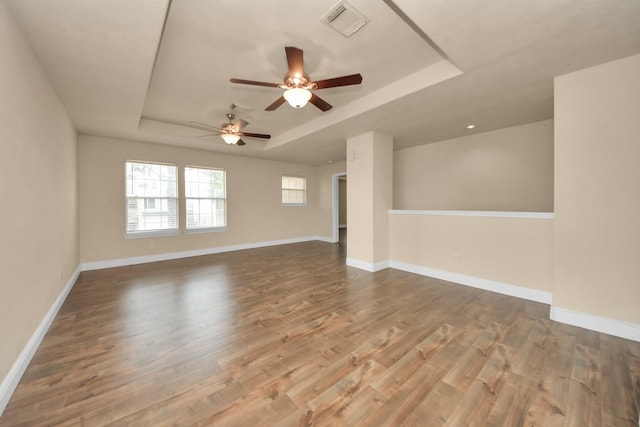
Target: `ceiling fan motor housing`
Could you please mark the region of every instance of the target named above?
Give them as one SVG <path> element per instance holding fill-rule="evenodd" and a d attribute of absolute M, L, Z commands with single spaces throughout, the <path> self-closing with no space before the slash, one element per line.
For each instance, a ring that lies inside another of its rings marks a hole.
<path fill-rule="evenodd" d="M 301 76 L 294 74 L 287 73 L 284 78 L 284 83 L 281 87 L 284 89 L 299 88 L 310 90 L 316 89 L 317 85 L 310 81 L 309 75 L 305 73 Z"/>

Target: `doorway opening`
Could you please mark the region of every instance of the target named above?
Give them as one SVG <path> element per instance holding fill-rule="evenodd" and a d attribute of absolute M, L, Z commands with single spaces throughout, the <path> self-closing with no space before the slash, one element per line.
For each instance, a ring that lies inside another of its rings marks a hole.
<path fill-rule="evenodd" d="M 347 239 L 347 173 L 338 173 L 332 175 L 333 183 L 333 242 L 339 243 L 342 245 L 346 245 Z"/>

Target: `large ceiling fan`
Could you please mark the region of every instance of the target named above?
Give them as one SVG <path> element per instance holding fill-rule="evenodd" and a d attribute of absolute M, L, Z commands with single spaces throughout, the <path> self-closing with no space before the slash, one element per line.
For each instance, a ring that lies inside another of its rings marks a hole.
<path fill-rule="evenodd" d="M 282 96 L 265 109 L 267 111 L 273 111 L 286 101 L 294 108 L 303 108 L 309 101 L 322 111 L 326 111 L 331 110 L 332 106 L 312 92 L 313 90 L 360 84 L 362 81 L 362 75 L 356 74 L 317 81 L 311 81 L 309 75 L 304 72 L 303 53 L 301 49 L 294 47 L 285 47 L 289 72 L 285 75 L 283 84 L 263 82 L 231 78 L 229 82 L 243 84 L 281 88 L 286 90 Z"/>
<path fill-rule="evenodd" d="M 230 113 L 226 115 L 229 123 L 223 123 L 219 128 L 198 122 L 189 122 L 191 125 L 211 131 L 215 131 L 215 133 L 200 136 L 197 138 L 203 138 L 218 134 L 224 141 L 226 143 L 230 145 L 243 145 L 247 144 L 240 138 L 245 137 L 268 139 L 272 136 L 268 134 L 263 134 L 244 132 L 241 129 L 249 124 L 249 123 L 239 118 L 234 124 L 235 115 Z"/>

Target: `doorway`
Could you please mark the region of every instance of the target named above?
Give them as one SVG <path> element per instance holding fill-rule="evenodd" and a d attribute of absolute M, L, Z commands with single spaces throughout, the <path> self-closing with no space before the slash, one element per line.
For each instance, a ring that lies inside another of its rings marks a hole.
<path fill-rule="evenodd" d="M 346 246 L 347 238 L 347 174 L 345 173 L 332 174 L 333 182 L 333 242 L 339 243 Z"/>

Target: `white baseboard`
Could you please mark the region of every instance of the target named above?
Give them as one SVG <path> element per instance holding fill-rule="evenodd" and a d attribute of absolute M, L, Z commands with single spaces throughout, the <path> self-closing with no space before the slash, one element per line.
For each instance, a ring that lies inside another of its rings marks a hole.
<path fill-rule="evenodd" d="M 607 334 L 635 341 L 640 343 L 640 324 L 582 313 L 554 306 L 552 306 L 550 312 L 550 318 L 555 321 Z"/>
<path fill-rule="evenodd" d="M 376 263 L 371 263 L 351 258 L 347 258 L 345 263 L 349 266 L 357 268 L 371 272 L 376 272 L 389 267 L 389 261 L 383 261 Z"/>
<path fill-rule="evenodd" d="M 515 285 L 450 272 L 396 261 L 389 261 L 389 267 L 413 273 L 436 278 L 468 286 L 547 304 L 552 304 L 552 293 L 536 290 Z M 602 317 L 551 306 L 550 311 L 550 319 L 559 322 L 635 341 L 640 343 L 640 324 Z"/>
<path fill-rule="evenodd" d="M 49 329 L 59 310 L 76 281 L 81 271 L 80 266 L 78 266 L 71 276 L 32 336 L 12 366 L 0 385 L 0 416 L 1 416 L 21 378 L 30 363 L 32 358 Z"/>
<path fill-rule="evenodd" d="M 87 262 L 81 264 L 82 271 L 86 271 L 93 270 L 116 267 L 140 264 L 184 258 L 198 256 L 250 249 L 317 240 L 326 242 L 333 243 L 332 239 L 321 236 L 308 236 L 304 237 L 251 243 L 184 251 L 141 256 L 100 261 Z"/>
<path fill-rule="evenodd" d="M 551 304 L 552 300 L 552 294 L 548 292 L 524 287 L 507 283 L 490 280 L 432 268 L 391 260 L 389 263 L 389 267 L 417 274 L 485 290 L 533 301 L 547 304 Z"/>

